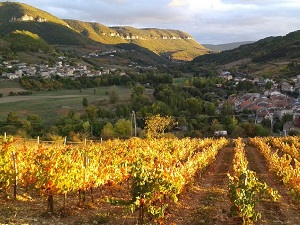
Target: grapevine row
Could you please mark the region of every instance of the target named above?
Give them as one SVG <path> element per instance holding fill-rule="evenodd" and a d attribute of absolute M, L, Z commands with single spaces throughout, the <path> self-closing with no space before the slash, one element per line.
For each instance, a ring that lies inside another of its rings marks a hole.
<path fill-rule="evenodd" d="M 278 153 L 278 150 L 272 153 L 271 147 L 266 143 L 266 139 L 257 137 L 250 139 L 251 143 L 258 148 L 262 155 L 266 158 L 269 169 L 271 171 L 277 175 L 289 189 L 293 195 L 296 199 L 296 200 L 300 202 L 300 164 L 298 160 L 294 158 L 289 154 L 283 154 L 281 157 Z"/>
<path fill-rule="evenodd" d="M 274 137 L 270 138 L 270 143 L 272 146 L 281 150 L 285 153 L 298 160 L 299 162 L 300 158 L 300 154 L 299 147 L 300 147 L 298 143 L 300 138 L 292 136 L 281 138 L 283 137 Z"/>
<path fill-rule="evenodd" d="M 271 188 L 265 183 L 260 182 L 256 176 L 255 172 L 248 169 L 248 161 L 247 161 L 244 148 L 245 144 L 243 143 L 241 138 L 234 140 L 235 146 L 235 153 L 233 161 L 233 175 L 228 174 L 229 178 L 229 194 L 232 206 L 231 207 L 231 214 L 239 217 L 243 219 L 243 224 L 253 224 L 253 221 L 257 221 L 262 215 L 258 212 L 257 212 L 255 208 L 258 201 L 263 197 L 268 197 L 275 201 L 279 198 L 278 192 Z"/>
<path fill-rule="evenodd" d="M 25 187 L 39 190 L 42 194 L 46 194 L 50 200 L 54 195 L 71 193 L 78 190 L 82 192 L 109 184 L 114 185 L 128 180 L 131 184 L 132 194 L 132 200 L 130 206 L 132 210 L 142 207 L 154 216 L 161 219 L 164 215 L 164 210 L 167 206 L 166 198 L 176 201 L 184 186 L 192 181 L 197 171 L 201 170 L 213 161 L 218 151 L 229 142 L 225 139 L 182 139 L 148 139 L 144 140 L 136 138 L 125 140 L 112 140 L 98 144 L 81 145 L 37 144 L 12 138 L 2 138 L 0 149 L 0 188 L 9 190 L 17 182 L 19 187 Z"/>

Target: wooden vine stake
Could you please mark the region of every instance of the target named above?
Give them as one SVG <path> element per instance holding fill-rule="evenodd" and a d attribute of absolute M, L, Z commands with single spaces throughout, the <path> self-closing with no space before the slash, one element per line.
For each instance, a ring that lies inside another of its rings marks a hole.
<path fill-rule="evenodd" d="M 17 178 L 18 170 L 17 165 L 15 152 L 13 150 L 12 153 L 13 164 L 14 174 L 14 180 L 13 189 L 13 193 L 15 200 L 17 197 L 17 192 L 18 176 Z"/>
<path fill-rule="evenodd" d="M 144 224 L 144 211 L 145 201 L 144 196 L 141 195 L 140 198 L 139 214 L 139 224 Z"/>
<path fill-rule="evenodd" d="M 66 207 L 66 202 L 67 194 L 66 191 L 63 195 L 63 209 L 67 208 Z"/>
<path fill-rule="evenodd" d="M 54 201 L 53 194 L 51 190 L 49 190 L 48 197 L 48 206 L 49 210 L 53 215 L 54 211 Z"/>

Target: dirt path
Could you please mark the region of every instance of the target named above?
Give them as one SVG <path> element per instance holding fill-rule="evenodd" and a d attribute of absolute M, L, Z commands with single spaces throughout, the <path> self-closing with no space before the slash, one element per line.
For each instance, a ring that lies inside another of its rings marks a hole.
<path fill-rule="evenodd" d="M 174 204 L 170 207 L 170 215 L 165 224 L 171 224 L 173 223 L 179 225 L 207 224 L 208 225 L 213 224 L 215 225 L 228 224 L 232 225 L 237 224 L 241 224 L 236 219 L 227 217 L 230 210 L 230 203 L 227 195 L 228 193 L 228 178 L 227 173 L 229 172 L 234 153 L 232 147 L 227 147 L 220 150 L 215 161 L 211 164 L 205 172 L 203 172 L 201 177 L 196 178 L 193 186 L 183 194 L 178 203 Z"/>
<path fill-rule="evenodd" d="M 291 224 L 293 225 L 300 224 L 300 204 L 296 202 L 294 198 L 290 195 L 289 191 L 275 175 L 269 172 L 267 164 L 265 159 L 258 151 L 255 147 L 248 146 L 246 145 L 245 149 L 247 158 L 249 163 L 248 168 L 256 172 L 258 178 L 261 182 L 265 182 L 271 187 L 278 190 L 279 194 L 281 195 L 281 199 L 277 203 L 271 202 L 263 201 L 258 205 L 258 209 L 262 214 L 262 218 L 263 219 L 254 224 L 266 224 L 270 225 L 283 224 Z"/>

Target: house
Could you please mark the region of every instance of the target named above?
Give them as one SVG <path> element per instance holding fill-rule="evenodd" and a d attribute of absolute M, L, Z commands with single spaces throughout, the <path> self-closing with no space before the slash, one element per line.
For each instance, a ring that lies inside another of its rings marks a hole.
<path fill-rule="evenodd" d="M 289 92 L 293 92 L 294 91 L 294 87 L 286 82 L 282 82 L 281 85 L 281 91 Z"/>
<path fill-rule="evenodd" d="M 94 52 L 93 53 L 89 53 L 89 56 L 92 57 L 98 57 L 98 54 Z"/>
<path fill-rule="evenodd" d="M 283 130 L 287 132 L 288 134 L 291 131 L 296 131 L 300 133 L 300 116 L 298 115 L 296 115 L 295 114 L 294 119 L 293 121 L 287 121 L 283 126 Z"/>
<path fill-rule="evenodd" d="M 293 110 L 288 110 L 284 109 L 282 110 L 278 110 L 274 112 L 274 117 L 276 118 L 280 118 L 278 119 L 282 120 L 282 117 L 286 114 L 293 114 Z"/>
<path fill-rule="evenodd" d="M 16 70 L 15 73 L 15 75 L 19 76 L 17 77 L 22 77 L 23 73 L 22 70 Z"/>
<path fill-rule="evenodd" d="M 270 94 L 271 96 L 276 95 L 283 95 L 281 92 L 277 91 L 274 91 L 270 92 Z"/>
<path fill-rule="evenodd" d="M 265 86 L 267 82 L 265 81 L 267 80 L 261 79 L 260 79 L 255 83 L 259 86 Z"/>
<path fill-rule="evenodd" d="M 293 124 L 293 121 L 287 121 L 283 126 L 283 130 L 284 130 L 288 133 L 289 132 L 295 128 Z"/>
<path fill-rule="evenodd" d="M 233 77 L 229 71 L 224 71 L 226 72 L 221 72 L 219 75 L 219 77 L 223 78 L 227 80 L 232 80 L 233 78 Z"/>
<path fill-rule="evenodd" d="M 48 71 L 41 71 L 40 74 L 41 77 L 45 78 L 49 78 L 50 76 L 50 72 Z"/>
<path fill-rule="evenodd" d="M 4 77 L 7 77 L 9 79 L 16 79 L 20 78 L 20 76 L 16 74 L 12 73 L 2 73 L 3 78 Z"/>

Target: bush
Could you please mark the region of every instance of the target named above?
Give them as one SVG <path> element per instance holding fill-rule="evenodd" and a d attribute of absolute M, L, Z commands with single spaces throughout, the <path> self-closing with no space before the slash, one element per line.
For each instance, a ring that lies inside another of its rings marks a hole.
<path fill-rule="evenodd" d="M 293 136 L 299 136 L 300 135 L 299 131 L 293 130 L 292 130 L 288 132 L 288 135 Z"/>

